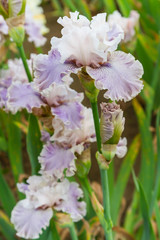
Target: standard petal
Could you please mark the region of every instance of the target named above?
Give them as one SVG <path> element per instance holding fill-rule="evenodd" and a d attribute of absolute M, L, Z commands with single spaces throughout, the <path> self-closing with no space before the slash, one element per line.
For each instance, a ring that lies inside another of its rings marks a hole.
<path fill-rule="evenodd" d="M 95 79 L 95 84 L 98 89 L 107 89 L 107 92 L 103 95 L 107 98 L 109 98 L 114 101 L 115 100 L 119 101 L 120 100 L 128 101 L 135 97 L 141 91 L 143 87 L 143 82 L 139 80 L 142 77 L 143 73 L 143 68 L 141 64 L 137 59 L 135 62 L 135 58 L 130 54 L 127 54 L 121 51 L 115 51 L 115 52 L 108 54 L 108 60 L 106 64 L 104 64 L 99 68 L 94 69 L 90 67 L 87 67 L 87 71 L 90 76 Z"/>
<path fill-rule="evenodd" d="M 40 108 L 42 105 L 45 106 L 45 103 L 41 100 L 40 95 L 39 93 L 34 91 L 31 86 L 32 85 L 28 84 L 15 83 L 9 88 L 8 93 L 8 97 L 7 108 L 14 114 L 18 111 L 22 110 L 23 109 L 28 109 L 26 110 L 30 113 L 32 112 L 32 108 L 37 107 L 35 108 Z"/>
<path fill-rule="evenodd" d="M 63 83 L 63 82 L 62 78 L 66 75 L 64 74 L 70 70 L 75 68 L 73 64 L 63 63 L 59 62 L 61 61 L 61 57 L 59 52 L 56 50 L 51 50 L 48 55 L 38 54 L 34 59 L 34 67 L 35 85 L 40 89 L 38 90 L 43 90 L 47 88 L 54 82 L 58 83 Z"/>
<path fill-rule="evenodd" d="M 44 147 L 39 157 L 39 161 L 41 164 L 41 173 L 46 173 L 50 175 L 55 176 L 58 178 L 61 178 L 64 174 L 64 170 L 67 169 L 66 174 L 68 176 L 69 176 L 73 175 L 76 169 L 74 161 L 75 157 L 73 153 L 72 153 L 70 149 L 65 149 L 61 147 L 55 143 L 53 144 L 50 142 L 48 142 Z"/>
<path fill-rule="evenodd" d="M 82 104 L 81 104 L 77 102 L 70 102 L 72 103 L 67 103 L 54 108 L 52 106 L 51 111 L 53 115 L 55 115 L 64 122 L 64 123 L 68 128 L 73 129 L 81 126 L 81 121 L 83 118 L 81 111 L 82 113 L 83 108 Z"/>
<path fill-rule="evenodd" d="M 24 200 L 19 201 L 13 210 L 11 216 L 11 221 L 14 225 L 17 232 L 17 236 L 27 239 L 35 239 L 39 238 L 39 234 L 43 233 L 42 232 L 42 228 L 45 229 L 49 224 L 51 217 L 52 219 L 53 213 L 53 212 L 51 208 L 48 208 L 44 210 L 40 209 L 35 209 L 29 200 L 26 199 Z"/>

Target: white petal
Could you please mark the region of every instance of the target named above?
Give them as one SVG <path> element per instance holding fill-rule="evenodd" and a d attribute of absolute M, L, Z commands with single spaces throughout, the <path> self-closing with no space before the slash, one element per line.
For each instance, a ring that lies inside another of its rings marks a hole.
<path fill-rule="evenodd" d="M 127 139 L 125 138 L 120 138 L 119 143 L 117 145 L 116 150 L 116 154 L 118 158 L 122 158 L 126 155 L 127 151 Z"/>

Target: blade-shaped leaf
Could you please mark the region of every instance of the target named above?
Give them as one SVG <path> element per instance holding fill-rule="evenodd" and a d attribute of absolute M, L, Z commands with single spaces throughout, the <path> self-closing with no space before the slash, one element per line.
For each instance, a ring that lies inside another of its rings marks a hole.
<path fill-rule="evenodd" d="M 138 99 L 135 99 L 132 101 L 135 112 L 137 116 L 140 130 L 141 135 L 142 153 L 141 167 L 140 174 L 140 179 L 145 191 L 148 203 L 150 203 L 151 199 L 151 193 L 153 189 L 154 178 L 155 172 L 154 174 L 155 167 L 154 152 L 153 148 L 152 137 L 147 120 L 146 116 L 143 109 L 137 100 Z"/>
<path fill-rule="evenodd" d="M 1 231 L 6 240 L 17 240 L 17 238 L 15 236 L 16 233 L 13 227 L 10 223 L 9 220 L 5 214 L 1 211 L 0 212 L 0 233 Z"/>
<path fill-rule="evenodd" d="M 41 137 L 41 135 L 37 118 L 34 115 L 30 114 L 29 119 L 29 125 L 27 137 L 27 150 L 30 160 L 32 171 L 32 175 L 37 174 L 40 168 L 40 165 L 38 161 L 38 156 L 39 156 L 42 149 L 42 143 L 40 139 Z"/>
<path fill-rule="evenodd" d="M 158 230 L 159 237 L 160 239 L 160 211 L 159 206 L 157 200 L 155 203 L 155 213 L 157 226 Z"/>
<path fill-rule="evenodd" d="M 153 231 L 150 219 L 149 212 L 148 202 L 147 201 L 144 190 L 139 180 L 137 180 L 139 188 L 140 198 L 140 203 L 141 213 L 143 218 L 143 222 L 144 230 L 142 240 L 150 239 L 151 240 L 156 240 L 156 238 Z"/>
<path fill-rule="evenodd" d="M 129 17 L 128 16 L 131 10 L 132 9 L 129 1 L 127 0 L 117 0 L 117 3 L 122 13 L 125 17 Z"/>
<path fill-rule="evenodd" d="M 16 203 L 15 199 L 6 181 L 3 176 L 1 166 L 0 169 L 0 201 L 4 210 L 9 217 L 10 217 L 11 212 Z"/>
<path fill-rule="evenodd" d="M 15 180 L 16 184 L 18 181 L 19 175 L 23 173 L 22 153 L 21 146 L 21 132 L 19 128 L 14 124 L 15 121 L 19 121 L 20 117 L 20 115 L 19 113 L 15 115 L 8 114 L 8 116 L 6 115 L 8 117 L 8 121 L 6 121 L 6 124 L 8 136 L 8 150 L 9 158 L 12 170 Z"/>
<path fill-rule="evenodd" d="M 160 125 L 160 110 L 157 115 L 156 124 L 156 128 L 157 144 L 157 160 L 156 175 L 155 179 L 154 190 L 152 196 L 150 207 L 150 215 L 151 217 L 152 213 L 155 203 L 157 197 L 158 191 L 160 184 L 160 133 L 159 129 Z"/>
<path fill-rule="evenodd" d="M 124 160 L 120 169 L 120 171 L 118 175 L 116 183 L 114 187 L 111 204 L 111 213 L 113 221 L 116 224 L 118 213 L 123 195 L 125 190 L 126 184 L 127 184 L 130 173 L 136 158 L 139 152 L 140 146 L 140 139 L 139 135 L 137 136 L 136 136 L 132 143 Z"/>

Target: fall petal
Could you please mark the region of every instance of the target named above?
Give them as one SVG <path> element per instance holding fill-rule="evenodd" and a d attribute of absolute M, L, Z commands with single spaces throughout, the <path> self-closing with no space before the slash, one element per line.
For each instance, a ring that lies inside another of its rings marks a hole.
<path fill-rule="evenodd" d="M 115 100 L 119 101 L 120 100 L 128 101 L 135 97 L 141 91 L 143 87 L 143 82 L 139 80 L 142 77 L 143 73 L 143 68 L 140 62 L 134 58 L 131 54 L 127 54 L 121 51 L 116 51 L 114 52 L 109 54 L 107 63 L 102 65 L 100 68 L 95 68 L 87 67 L 87 71 L 90 76 L 95 79 L 95 84 L 98 89 L 106 89 L 107 91 L 104 96 L 107 98 L 109 98 L 114 101 Z"/>

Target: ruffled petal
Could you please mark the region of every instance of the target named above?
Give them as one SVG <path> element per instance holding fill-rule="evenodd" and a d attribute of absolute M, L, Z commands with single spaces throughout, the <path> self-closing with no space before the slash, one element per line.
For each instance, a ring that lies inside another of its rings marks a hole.
<path fill-rule="evenodd" d="M 72 102 L 67 104 L 67 103 L 57 107 L 51 109 L 52 114 L 55 115 L 64 122 L 64 123 L 68 128 L 73 129 L 81 126 L 81 121 L 83 118 L 83 117 L 81 113 L 83 109 L 83 105 L 77 102 Z"/>
<path fill-rule="evenodd" d="M 8 92 L 8 96 L 7 109 L 11 111 L 14 115 L 17 111 L 19 111 L 23 109 L 27 109 L 28 112 L 31 113 L 33 108 L 35 107 L 40 108 L 42 105 L 45 106 L 45 103 L 41 100 L 40 95 L 39 93 L 35 92 L 32 88 L 30 84 L 25 84 L 15 83 L 9 88 Z"/>
<path fill-rule="evenodd" d="M 17 183 L 17 185 L 18 191 L 24 194 L 27 192 L 25 191 L 29 191 L 28 184 L 22 183 Z"/>
<path fill-rule="evenodd" d="M 66 174 L 68 176 L 69 176 L 73 175 L 76 169 L 74 161 L 75 157 L 73 153 L 72 153 L 70 149 L 65 149 L 54 143 L 48 142 L 44 147 L 38 159 L 41 164 L 41 173 L 46 173 L 53 176 L 57 176 L 55 177 L 60 178 L 64 175 L 64 170 L 67 169 Z"/>
<path fill-rule="evenodd" d="M 130 54 L 127 54 L 121 51 L 117 51 L 113 52 L 108 55 L 108 60 L 106 64 L 104 64 L 99 68 L 94 69 L 90 67 L 87 67 L 87 71 L 90 76 L 95 79 L 95 84 L 98 89 L 107 89 L 107 92 L 103 95 L 107 98 L 109 98 L 114 101 L 115 100 L 119 101 L 120 100 L 128 101 L 135 97 L 141 91 L 143 87 L 143 82 L 139 80 L 142 77 L 143 73 L 143 68 L 141 64 L 137 59 L 135 62 L 135 58 Z"/>
<path fill-rule="evenodd" d="M 122 158 L 126 155 L 127 151 L 127 139 L 125 138 L 120 138 L 119 143 L 117 145 L 116 150 L 116 154 L 118 158 Z"/>
<path fill-rule="evenodd" d="M 81 189 L 80 189 L 78 184 L 74 182 L 71 182 L 69 186 L 68 192 L 67 192 L 65 201 L 62 201 L 62 202 L 56 209 L 70 214 L 71 218 L 76 222 L 82 219 L 86 214 L 86 203 L 82 201 L 79 201 L 79 199 L 83 197 L 83 193 Z"/>
<path fill-rule="evenodd" d="M 73 64 L 63 63 L 59 62 L 61 61 L 61 57 L 60 53 L 56 50 L 51 50 L 48 55 L 38 54 L 34 59 L 34 67 L 35 85 L 40 89 L 38 90 L 43 90 L 47 88 L 54 82 L 58 83 L 63 83 L 63 82 L 62 78 L 66 75 L 64 74 L 70 70 L 75 68 Z"/>
<path fill-rule="evenodd" d="M 26 199 L 18 202 L 14 209 L 13 209 L 11 217 L 11 221 L 14 225 L 17 232 L 17 236 L 27 239 L 35 239 L 39 238 L 39 234 L 43 233 L 42 232 L 42 228 L 45 229 L 49 224 L 51 217 L 52 219 L 53 213 L 51 208 L 44 209 L 46 210 L 39 209 L 35 209 L 30 202 Z"/>

